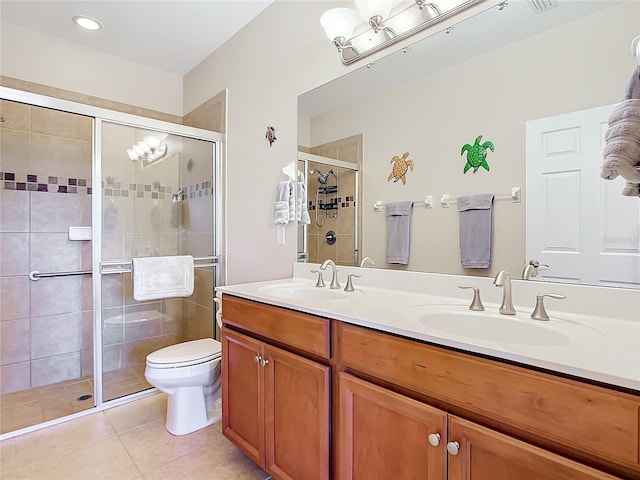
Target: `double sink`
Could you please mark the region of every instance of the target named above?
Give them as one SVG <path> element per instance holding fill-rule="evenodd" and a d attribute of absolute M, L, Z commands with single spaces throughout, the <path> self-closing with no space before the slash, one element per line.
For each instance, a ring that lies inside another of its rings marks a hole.
<path fill-rule="evenodd" d="M 424 329 L 435 334 L 439 333 L 449 336 L 462 337 L 501 343 L 510 343 L 532 345 L 563 345 L 570 342 L 566 334 L 555 330 L 552 326 L 543 325 L 530 319 L 529 315 L 521 313 L 507 316 L 498 313 L 497 308 L 489 308 L 484 311 L 470 311 L 467 305 L 452 303 L 443 304 L 419 304 L 401 308 L 392 313 L 408 327 Z M 349 303 L 355 305 L 355 311 L 362 311 L 365 304 L 375 302 L 372 294 L 367 295 L 367 289 L 358 289 L 354 292 L 347 292 L 325 288 L 320 288 L 296 282 L 262 286 L 259 291 L 266 296 L 285 301 L 303 301 L 310 305 L 326 302 L 330 302 L 330 306 L 340 308 L 336 303 Z M 372 308 L 384 308 L 381 304 Z M 392 304 L 394 299 L 387 298 Z"/>

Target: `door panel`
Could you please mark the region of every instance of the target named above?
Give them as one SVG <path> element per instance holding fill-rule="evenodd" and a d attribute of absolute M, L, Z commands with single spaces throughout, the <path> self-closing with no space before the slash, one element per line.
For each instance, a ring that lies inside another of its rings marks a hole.
<path fill-rule="evenodd" d="M 281 479 L 325 480 L 329 478 L 329 437 L 330 367 L 305 359 L 299 356 L 271 346 L 267 346 L 265 358 L 268 362 L 265 369 L 266 429 L 266 470 Z"/>
<path fill-rule="evenodd" d="M 621 176 L 613 181 L 602 179 L 599 174 L 603 161 L 602 151 L 608 119 L 615 105 L 610 105 L 531 121 L 526 124 L 527 180 L 526 260 L 536 260 L 549 266 L 539 268 L 540 279 L 562 282 L 640 288 L 640 202 L 635 198 L 621 195 L 625 181 Z"/>
<path fill-rule="evenodd" d="M 446 437 L 446 413 L 442 411 L 343 373 L 339 377 L 339 430 L 337 434 L 337 466 L 338 478 L 342 480 L 361 480 L 394 478 L 403 479 L 444 480 L 446 476 L 446 458 L 444 445 Z M 429 443 L 429 434 L 439 434 L 441 443 L 436 447 Z"/>
<path fill-rule="evenodd" d="M 222 395 L 222 430 L 224 435 L 233 441 L 255 462 L 260 466 L 264 466 L 265 459 L 264 404 L 263 386 L 264 380 L 264 369 L 256 359 L 262 357 L 264 344 L 248 337 L 222 328 L 222 335 L 222 382 L 223 386 Z"/>
<path fill-rule="evenodd" d="M 458 455 L 449 455 L 448 461 L 449 469 L 449 480 L 600 480 L 612 480 L 616 477 L 611 476 L 551 453 L 481 426 L 454 416 L 449 417 L 449 441 L 459 443 Z"/>

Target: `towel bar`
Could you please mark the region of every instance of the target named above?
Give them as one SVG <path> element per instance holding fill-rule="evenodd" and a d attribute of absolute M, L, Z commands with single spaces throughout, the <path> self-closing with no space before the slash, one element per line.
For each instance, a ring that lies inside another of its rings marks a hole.
<path fill-rule="evenodd" d="M 132 262 L 131 260 L 118 260 L 116 261 L 107 261 L 101 262 L 101 274 L 117 274 L 131 272 Z M 220 265 L 219 261 L 220 257 L 218 256 L 205 256 L 201 257 L 193 257 L 194 263 L 194 268 L 215 267 Z M 209 263 L 204 264 L 195 262 L 202 262 L 204 261 L 209 261 Z"/>
<path fill-rule="evenodd" d="M 521 187 L 512 187 L 510 194 L 495 194 L 495 200 L 501 200 L 510 199 L 514 203 L 519 203 L 521 200 Z M 448 194 L 443 194 L 440 199 L 441 207 L 444 208 L 448 208 L 452 204 L 457 203 L 457 197 L 452 197 Z"/>
<path fill-rule="evenodd" d="M 433 208 L 433 197 L 430 195 L 421 200 L 414 201 L 414 206 L 423 206 L 426 208 Z M 379 200 L 374 203 L 373 207 L 376 212 L 381 212 L 385 208 L 385 204 L 381 203 L 383 202 Z"/>
<path fill-rule="evenodd" d="M 131 271 L 131 260 L 124 260 L 120 261 L 106 261 L 101 263 L 101 273 L 105 274 L 126 273 Z M 69 276 L 92 275 L 92 270 L 60 272 L 50 272 L 42 273 L 36 270 L 29 272 L 29 280 L 36 281 L 42 278 Z M 213 267 L 219 266 L 219 256 L 206 256 L 204 257 L 194 257 L 194 262 L 211 260 L 209 263 L 199 264 L 194 264 L 194 268 Z"/>

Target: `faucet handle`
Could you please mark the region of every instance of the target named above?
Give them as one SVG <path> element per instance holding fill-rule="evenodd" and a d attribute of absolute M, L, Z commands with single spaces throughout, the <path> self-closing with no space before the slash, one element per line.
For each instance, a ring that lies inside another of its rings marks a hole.
<path fill-rule="evenodd" d="M 531 315 L 531 319 L 543 321 L 548 321 L 549 317 L 544 306 L 544 297 L 550 297 L 556 299 L 563 299 L 567 297 L 565 295 L 555 294 L 549 293 L 551 294 L 541 294 L 537 295 L 536 305 L 534 310 Z"/>
<path fill-rule="evenodd" d="M 318 275 L 317 282 L 315 286 L 318 287 L 324 287 L 326 286 L 323 279 L 322 272 L 321 270 L 311 270 L 311 273 L 317 273 Z"/>
<path fill-rule="evenodd" d="M 473 289 L 474 293 L 473 299 L 471 304 L 469 307 L 470 310 L 479 311 L 484 311 L 484 307 L 481 301 L 480 296 L 480 291 L 478 287 L 469 285 L 458 285 L 458 288 L 463 289 Z"/>
<path fill-rule="evenodd" d="M 352 277 L 360 278 L 361 276 L 362 275 L 352 274 L 348 274 L 347 277 L 347 282 L 344 291 L 349 292 L 353 292 L 354 288 L 352 282 Z"/>

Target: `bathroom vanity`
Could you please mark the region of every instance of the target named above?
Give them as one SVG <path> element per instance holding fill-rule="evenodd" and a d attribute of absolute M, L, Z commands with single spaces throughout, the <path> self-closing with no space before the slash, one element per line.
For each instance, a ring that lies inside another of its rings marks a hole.
<path fill-rule="evenodd" d="M 223 299 L 223 433 L 276 479 L 354 479 L 397 478 L 503 480 L 640 478 L 640 379 L 634 366 L 615 377 L 617 363 L 625 358 L 611 358 L 612 365 L 591 373 L 571 365 L 574 345 L 557 342 L 551 347 L 565 351 L 568 367 L 559 366 L 545 345 L 538 345 L 542 359 L 537 361 L 524 344 L 516 356 L 506 343 L 495 342 L 492 352 L 480 342 L 465 343 L 453 335 L 438 335 L 412 324 L 405 312 L 435 306 L 463 307 L 462 298 L 438 297 L 397 290 L 380 300 L 381 290 L 364 286 L 356 289 L 355 296 L 348 296 L 341 290 L 317 289 L 306 278 L 222 287 Z M 633 343 L 620 346 L 624 353 L 640 362 Z M 606 348 L 611 339 L 603 338 L 600 345 L 592 344 L 592 356 L 598 357 L 597 348 Z M 492 290 L 487 291 L 489 301 L 496 299 Z M 588 330 L 598 329 L 598 324 L 587 324 Z M 388 319 L 384 326 L 378 322 L 383 316 Z M 585 327 L 576 322 L 568 328 Z M 485 302 L 490 316 L 492 303 Z M 550 308 L 552 323 L 557 314 Z M 377 275 L 368 269 L 363 274 Z"/>

